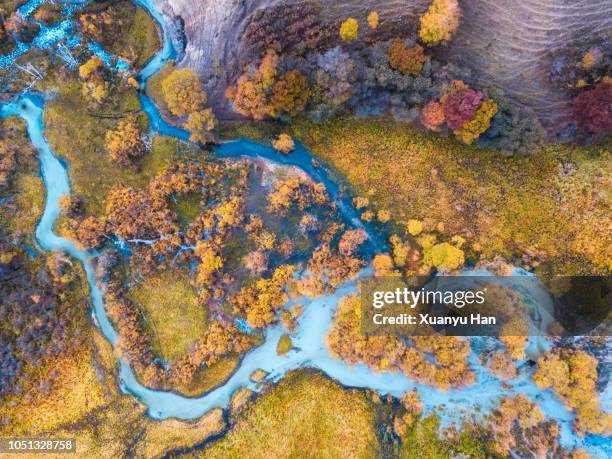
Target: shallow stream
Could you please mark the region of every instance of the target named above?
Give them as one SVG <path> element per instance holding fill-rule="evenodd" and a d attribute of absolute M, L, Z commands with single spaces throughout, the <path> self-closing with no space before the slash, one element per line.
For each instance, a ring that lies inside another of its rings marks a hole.
<path fill-rule="evenodd" d="M 415 383 L 399 372 L 376 373 L 364 365 L 350 366 L 332 357 L 324 342 L 340 297 L 356 292 L 355 282 L 348 282 L 329 295 L 307 302 L 297 328 L 291 335 L 295 348 L 282 357 L 276 354 L 276 343 L 285 330 L 280 324 L 267 330 L 263 344 L 245 355 L 235 373 L 221 386 L 198 398 L 185 397 L 175 393 L 147 389 L 138 382 L 130 366 L 120 360 L 119 382 L 124 391 L 132 394 L 148 407 L 148 414 L 155 419 L 174 417 L 181 419 L 196 419 L 214 407 L 226 407 L 234 391 L 244 386 L 258 391 L 260 386 L 250 380 L 250 376 L 257 368 L 269 372 L 268 381 L 277 381 L 289 370 L 304 367 L 319 369 L 345 386 L 366 388 L 398 397 L 409 389 L 417 388 L 427 413 L 436 409 L 444 425 L 460 422 L 462 414 L 473 415 L 486 414 L 498 406 L 500 397 L 522 393 L 538 403 L 547 418 L 556 420 L 561 425 L 561 444 L 566 448 L 583 447 L 597 457 L 612 457 L 612 442 L 606 438 L 592 435 L 579 437 L 572 428 L 573 416 L 550 390 L 543 391 L 532 382 L 533 367 L 524 362 L 519 365 L 519 376 L 504 386 L 489 373 L 478 357 L 477 352 L 492 345 L 491 338 L 472 337 L 471 367 L 477 377 L 477 382 L 469 387 L 444 391 Z M 15 115 L 26 121 L 28 135 L 39 156 L 46 193 L 44 213 L 36 229 L 36 237 L 43 250 L 60 250 L 68 253 L 83 263 L 90 289 L 94 317 L 103 334 L 115 346 L 118 336 L 105 312 L 103 294 L 96 282 L 93 258 L 97 255 L 79 249 L 71 242 L 56 235 L 53 231 L 54 224 L 60 213 L 58 200 L 71 190 L 67 169 L 54 154 L 45 138 L 43 122 L 44 99 L 34 94 L 23 94 L 18 101 L 0 106 L 0 118 Z M 301 145 L 290 155 L 279 155 L 270 147 L 241 139 L 218 146 L 214 152 L 221 158 L 258 158 L 298 167 L 326 186 L 329 196 L 336 204 L 346 224 L 364 229 L 368 233 L 370 253 L 385 250 L 386 244 L 370 225 L 362 223 L 350 200 L 330 173 Z M 162 49 L 142 70 L 139 77 L 142 87 L 146 88 L 146 80 L 176 55 L 165 20 L 155 7 L 153 0 L 137 0 L 160 24 L 164 41 Z M 142 92 L 139 97 L 143 110 L 148 115 L 151 132 L 176 137 L 183 140 L 189 139 L 188 133 L 165 122 L 151 98 Z M 611 389 L 609 384 L 601 397 L 604 408 L 610 410 Z M 529 346 L 537 346 L 534 337 Z M 467 271 L 463 275 L 476 274 Z M 368 274 L 367 268 L 361 275 Z"/>

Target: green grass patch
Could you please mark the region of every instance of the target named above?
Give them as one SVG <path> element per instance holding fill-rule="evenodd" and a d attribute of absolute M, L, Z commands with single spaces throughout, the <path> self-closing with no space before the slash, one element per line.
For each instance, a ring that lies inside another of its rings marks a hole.
<path fill-rule="evenodd" d="M 175 202 L 170 202 L 170 209 L 176 213 L 179 223 L 183 226 L 188 226 L 199 215 L 201 208 L 201 197 L 196 194 L 189 194 L 191 195 L 182 196 Z"/>
<path fill-rule="evenodd" d="M 162 85 L 162 81 L 171 73 L 174 68 L 174 64 L 170 62 L 166 64 L 156 73 L 147 80 L 147 88 L 146 86 L 147 93 L 154 101 L 159 109 L 163 117 L 167 120 L 172 119 L 173 117 L 168 109 L 163 96 Z"/>
<path fill-rule="evenodd" d="M 154 351 L 170 362 L 187 352 L 190 346 L 205 330 L 207 317 L 206 310 L 198 303 L 197 294 L 186 272 L 177 271 L 167 272 L 148 278 L 132 288 L 131 293 L 132 298 L 142 307 L 153 341 Z"/>
<path fill-rule="evenodd" d="M 103 213 L 107 194 L 111 187 L 118 185 L 145 186 L 151 178 L 173 158 L 177 149 L 177 140 L 165 138 L 155 138 L 152 150 L 142 159 L 138 171 L 120 166 L 112 161 L 105 148 L 105 140 L 106 132 L 115 129 L 117 123 L 124 116 L 135 114 L 139 116 L 143 124 L 142 128 L 146 130 L 146 120 L 141 112 L 135 90 L 128 88 L 119 88 L 112 96 L 112 102 L 96 110 L 89 108 L 81 93 L 81 83 L 75 78 L 69 78 L 59 84 L 59 96 L 47 102 L 44 117 L 46 136 L 55 154 L 67 161 L 73 191 L 84 198 L 87 213 L 97 215 Z"/>
<path fill-rule="evenodd" d="M 147 61 L 157 52 L 161 45 L 156 23 L 152 17 L 143 9 L 139 7 L 134 8 L 130 3 L 129 8 L 126 8 L 127 15 L 125 18 L 124 33 L 118 40 L 114 41 L 109 51 L 113 54 L 120 55 L 126 52 L 126 50 L 133 50 L 137 57 L 135 63 L 137 69 L 142 68 Z"/>
<path fill-rule="evenodd" d="M 276 351 L 278 355 L 282 355 L 286 354 L 292 349 L 293 345 L 293 343 L 291 339 L 288 334 L 283 334 L 278 341 Z"/>
<path fill-rule="evenodd" d="M 17 213 L 11 222 L 11 226 L 14 231 L 29 234 L 33 234 L 35 230 L 36 224 L 42 215 L 44 209 L 45 197 L 45 191 L 42 179 L 39 177 L 25 172 L 21 172 L 14 178 L 15 202 L 17 206 Z"/>
<path fill-rule="evenodd" d="M 232 122 L 220 122 L 219 133 L 221 138 L 232 140 L 239 138 L 244 138 L 265 144 L 271 144 L 273 138 L 279 135 L 283 130 L 281 125 L 277 123 L 266 121 L 260 121 L 256 122 L 247 120 L 242 120 L 238 122 L 230 121 Z"/>
<path fill-rule="evenodd" d="M 203 451 L 203 456 L 209 458 L 245 457 L 262 458 L 291 458 L 315 455 L 319 457 L 379 457 L 380 447 L 375 426 L 375 410 L 362 391 L 346 390 L 322 374 L 306 371 L 299 371 L 287 375 L 280 383 L 251 406 L 227 436 Z"/>
<path fill-rule="evenodd" d="M 205 367 L 199 369 L 190 383 L 186 385 L 175 385 L 172 389 L 186 396 L 191 397 L 199 396 L 223 384 L 234 373 L 240 362 L 240 357 L 237 355 L 229 355 L 212 365 Z"/>
<path fill-rule="evenodd" d="M 400 454 L 400 459 L 437 459 L 450 458 L 450 449 L 448 443 L 440 439 L 439 432 L 440 421 L 437 415 L 432 414 L 427 417 L 418 421 L 415 425 L 402 440 L 402 446 Z"/>

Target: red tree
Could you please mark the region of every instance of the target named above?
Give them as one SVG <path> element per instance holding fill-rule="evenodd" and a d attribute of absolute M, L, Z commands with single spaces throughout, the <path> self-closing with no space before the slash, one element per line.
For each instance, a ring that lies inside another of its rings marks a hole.
<path fill-rule="evenodd" d="M 577 96 L 574 102 L 574 111 L 578 125 L 583 131 L 590 132 L 597 134 L 607 134 L 612 133 L 612 83 L 603 82 L 594 88 L 583 91 Z"/>
<path fill-rule="evenodd" d="M 483 94 L 473 89 L 466 88 L 451 91 L 444 99 L 444 113 L 448 127 L 452 130 L 458 129 L 468 122 L 474 119 L 477 111 L 483 101 Z"/>

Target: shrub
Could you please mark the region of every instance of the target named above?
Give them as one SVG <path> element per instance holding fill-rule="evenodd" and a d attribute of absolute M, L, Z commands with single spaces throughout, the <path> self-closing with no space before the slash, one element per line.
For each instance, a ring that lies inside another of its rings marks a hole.
<path fill-rule="evenodd" d="M 359 26 L 357 20 L 351 17 L 347 18 L 341 25 L 339 33 L 340 38 L 344 41 L 352 41 L 356 39 L 358 35 L 358 30 Z"/>
<path fill-rule="evenodd" d="M 385 223 L 391 220 L 391 215 L 390 211 L 386 210 L 379 210 L 377 213 L 377 220 L 381 223 Z"/>
<path fill-rule="evenodd" d="M 353 230 L 348 230 L 342 235 L 338 244 L 339 253 L 345 256 L 349 256 L 353 255 L 356 251 L 363 243 L 367 238 L 366 232 L 358 228 Z"/>
<path fill-rule="evenodd" d="M 431 46 L 438 45 L 449 40 L 452 35 L 457 29 L 459 25 L 460 15 L 459 5 L 457 0 L 433 0 L 428 10 L 420 19 L 420 24 L 419 35 L 422 41 Z"/>
<path fill-rule="evenodd" d="M 542 389 L 553 388 L 563 402 L 569 407 L 576 410 L 577 414 L 575 425 L 577 431 L 582 432 L 586 431 L 597 434 L 605 432 L 612 421 L 612 417 L 602 410 L 598 401 L 596 388 L 598 360 L 584 351 L 568 349 L 562 349 L 558 351 L 548 352 L 539 358 L 536 372 L 533 377 L 535 383 Z"/>
<path fill-rule="evenodd" d="M 207 101 L 207 93 L 202 89 L 199 77 L 195 72 L 189 69 L 181 69 L 179 70 L 173 70 L 162 82 L 162 93 L 169 110 L 176 116 L 182 117 L 194 112 L 200 110 Z"/>
<path fill-rule="evenodd" d="M 397 38 L 392 41 L 388 54 L 389 63 L 390 67 L 405 75 L 417 75 L 421 72 L 424 63 L 428 62 L 430 58 L 424 54 L 424 48 L 418 44 L 409 49 L 403 40 Z"/>
<path fill-rule="evenodd" d="M 289 335 L 285 334 L 283 334 L 278 341 L 276 351 L 278 355 L 284 355 L 286 354 L 292 349 L 293 345 L 292 341 Z"/>
<path fill-rule="evenodd" d="M 101 67 L 103 63 L 100 59 L 96 57 L 92 57 L 85 63 L 79 67 L 79 77 L 84 80 L 87 80 L 91 74 Z"/>
<path fill-rule="evenodd" d="M 260 250 L 256 250 L 247 254 L 247 255 L 243 257 L 243 264 L 252 274 L 257 276 L 260 275 L 268 269 L 268 257 L 264 252 Z"/>
<path fill-rule="evenodd" d="M 374 257 L 372 261 L 374 272 L 376 276 L 388 276 L 393 274 L 394 266 L 393 260 L 391 256 L 387 254 L 379 254 Z"/>
<path fill-rule="evenodd" d="M 357 197 L 353 198 L 353 204 L 355 208 L 359 210 L 360 209 L 367 207 L 369 204 L 369 198 L 365 197 Z"/>
<path fill-rule="evenodd" d="M 109 94 L 109 83 L 102 81 L 100 77 L 97 81 L 87 81 L 83 83 L 82 88 L 82 93 L 85 98 L 97 104 L 101 104 L 105 100 Z"/>
<path fill-rule="evenodd" d="M 89 216 L 80 221 L 75 231 L 75 236 L 80 244 L 87 249 L 92 249 L 98 247 L 104 243 L 106 230 L 106 221 L 102 218 Z"/>
<path fill-rule="evenodd" d="M 478 144 L 483 147 L 488 147 L 507 152 L 513 152 L 532 153 L 541 149 L 546 137 L 546 133 L 536 115 L 532 112 L 519 107 L 512 103 L 496 97 L 498 105 L 498 111 L 491 121 L 491 126 L 486 132 L 482 134 L 478 140 Z"/>

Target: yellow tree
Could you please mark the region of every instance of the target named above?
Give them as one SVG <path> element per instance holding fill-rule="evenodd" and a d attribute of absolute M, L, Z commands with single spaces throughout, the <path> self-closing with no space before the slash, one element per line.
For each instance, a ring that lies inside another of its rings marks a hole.
<path fill-rule="evenodd" d="M 295 149 L 295 144 L 292 138 L 289 134 L 285 133 L 281 133 L 272 143 L 273 148 L 283 153 L 288 154 Z"/>
<path fill-rule="evenodd" d="M 497 112 L 498 108 L 497 103 L 492 99 L 488 99 L 482 103 L 476 112 L 475 118 L 467 122 L 459 129 L 454 131 L 455 136 L 464 143 L 469 145 L 490 127 L 491 121 Z"/>
<path fill-rule="evenodd" d="M 437 244 L 432 247 L 427 258 L 430 260 L 432 265 L 442 272 L 451 271 L 457 269 L 463 265 L 464 261 L 464 252 L 456 247 L 446 242 Z"/>
<path fill-rule="evenodd" d="M 359 26 L 357 20 L 351 17 L 349 17 L 342 23 L 340 27 L 339 34 L 340 38 L 344 41 L 352 41 L 356 39 L 358 35 L 358 30 Z"/>
<path fill-rule="evenodd" d="M 190 139 L 193 142 L 197 142 L 206 143 L 212 140 L 213 137 L 211 133 L 215 128 L 217 124 L 217 121 L 211 108 L 197 111 L 190 113 L 187 121 L 183 127 L 191 132 Z"/>
<path fill-rule="evenodd" d="M 179 70 L 173 70 L 162 82 L 162 93 L 166 104 L 169 110 L 176 116 L 182 117 L 201 109 L 207 101 L 207 93 L 202 89 L 198 74 L 189 69 L 181 69 Z"/>
<path fill-rule="evenodd" d="M 126 166 L 134 165 L 135 162 L 143 156 L 146 150 L 142 137 L 141 132 L 134 118 L 131 117 L 118 123 L 116 130 L 107 132 L 106 137 L 106 147 L 112 159 L 121 165 Z"/>
<path fill-rule="evenodd" d="M 379 24 L 379 16 L 377 12 L 375 11 L 371 11 L 368 16 L 367 20 L 369 27 L 373 30 L 377 29 L 377 28 Z"/>
<path fill-rule="evenodd" d="M 431 46 L 439 45 L 449 40 L 452 35 L 458 28 L 460 19 L 460 12 L 458 0 L 433 0 L 428 10 L 420 19 L 420 24 L 419 35 L 422 41 Z"/>

